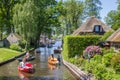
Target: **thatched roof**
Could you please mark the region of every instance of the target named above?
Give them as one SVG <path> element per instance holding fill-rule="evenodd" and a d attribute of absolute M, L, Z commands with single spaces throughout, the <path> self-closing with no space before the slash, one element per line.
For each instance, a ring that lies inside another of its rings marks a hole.
<path fill-rule="evenodd" d="M 20 40 L 21 39 L 23 38 L 18 35 L 19 34 L 14 33 L 10 33 L 6 39 L 11 43 L 14 43 Z"/>
<path fill-rule="evenodd" d="M 120 28 L 114 32 L 110 37 L 108 37 L 106 41 L 111 42 L 120 42 Z"/>
<path fill-rule="evenodd" d="M 108 31 L 113 29 L 111 28 L 110 27 L 106 25 L 101 21 L 95 17 L 94 16 L 90 18 L 84 23 L 75 31 L 74 30 L 73 35 L 79 35 L 81 33 L 85 33 L 85 32 L 89 33 L 93 32 L 94 28 L 95 25 L 99 25 L 103 28 L 104 32 L 108 32 Z"/>

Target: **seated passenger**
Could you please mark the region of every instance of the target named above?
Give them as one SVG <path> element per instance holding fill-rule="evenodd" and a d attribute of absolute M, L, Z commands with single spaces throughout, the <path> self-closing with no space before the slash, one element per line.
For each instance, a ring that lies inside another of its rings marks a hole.
<path fill-rule="evenodd" d="M 19 66 L 22 68 L 27 68 L 26 64 L 27 62 L 26 61 L 26 57 L 24 57 L 22 61 L 22 63 L 21 61 Z"/>

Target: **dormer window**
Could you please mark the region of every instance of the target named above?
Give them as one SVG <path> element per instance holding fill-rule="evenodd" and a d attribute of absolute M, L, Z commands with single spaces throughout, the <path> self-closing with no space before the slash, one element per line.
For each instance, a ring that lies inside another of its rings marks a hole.
<path fill-rule="evenodd" d="M 95 25 L 94 28 L 94 32 L 102 32 L 103 30 L 101 26 L 99 25 Z"/>

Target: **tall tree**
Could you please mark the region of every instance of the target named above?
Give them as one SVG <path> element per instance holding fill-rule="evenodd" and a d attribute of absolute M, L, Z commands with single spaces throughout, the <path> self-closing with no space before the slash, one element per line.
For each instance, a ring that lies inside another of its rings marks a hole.
<path fill-rule="evenodd" d="M 32 0 L 26 0 L 26 2 L 22 4 L 19 4 L 15 5 L 14 9 L 13 22 L 17 33 L 18 32 L 21 36 L 22 34 L 22 36 L 26 41 L 26 48 L 25 46 L 26 50 L 29 46 L 30 42 L 30 40 L 35 38 L 36 37 L 36 33 L 38 29 L 37 28 L 37 16 L 38 12 L 37 14 L 37 8 L 34 4 L 34 1 Z"/>
<path fill-rule="evenodd" d="M 120 0 L 117 0 L 117 4 L 118 4 L 117 10 L 111 10 L 107 15 L 107 17 L 105 17 L 106 23 L 110 25 L 111 25 L 111 26 L 114 30 L 118 30 L 116 29 L 120 28 Z"/>
<path fill-rule="evenodd" d="M 0 35 L 1 39 L 2 39 L 2 33 L 5 32 L 8 34 L 12 31 L 13 31 L 13 26 L 12 22 L 13 10 L 12 10 L 15 4 L 19 2 L 19 0 L 0 0 L 0 23 L 1 21 L 0 25 L 0 29 L 1 35 L 0 33 L 1 37 Z"/>
<path fill-rule="evenodd" d="M 107 25 L 112 26 L 114 25 L 112 24 L 114 24 L 116 20 L 115 21 L 115 16 L 119 13 L 115 10 L 111 10 L 104 19 Z"/>
<path fill-rule="evenodd" d="M 22 0 L 24 1 L 20 1 L 22 2 L 20 3 L 16 5 L 15 4 L 14 11 L 13 22 L 16 29 L 16 33 L 17 31 L 20 35 L 24 36 L 23 37 L 26 41 L 27 42 L 26 45 L 32 43 L 33 43 L 36 48 L 39 44 L 40 34 L 43 33 L 49 33 L 51 29 L 50 27 L 56 23 L 54 21 L 57 19 L 54 19 L 54 12 L 52 8 L 55 6 L 53 5 L 57 3 L 56 2 L 55 0 L 48 1 L 50 0 Z M 27 49 L 27 46 L 26 47 Z"/>
<path fill-rule="evenodd" d="M 89 17 L 94 16 L 100 19 L 101 18 L 100 15 L 100 10 L 103 8 L 101 6 L 102 4 L 100 0 L 85 0 L 85 6 L 84 4 L 85 8 L 85 11 L 84 11 L 86 15 L 86 17 Z"/>
<path fill-rule="evenodd" d="M 66 32 L 66 34 L 70 34 L 73 33 L 74 30 L 77 29 L 82 21 L 81 22 L 84 6 L 83 8 L 83 3 L 80 1 L 74 0 L 71 0 L 63 2 L 62 6 L 63 6 L 62 10 L 61 13 L 62 11 L 60 18 L 61 19 L 63 20 L 59 20 L 63 23 L 61 24 L 62 26 L 63 29 L 63 25 Z"/>

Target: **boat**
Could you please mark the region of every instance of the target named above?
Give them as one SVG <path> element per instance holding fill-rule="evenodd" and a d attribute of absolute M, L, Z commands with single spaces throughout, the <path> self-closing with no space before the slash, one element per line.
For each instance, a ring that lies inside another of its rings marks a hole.
<path fill-rule="evenodd" d="M 30 56 L 30 57 L 26 59 L 26 61 L 30 61 L 35 59 L 35 56 Z M 23 59 L 23 57 L 21 57 L 19 58 L 16 59 L 21 62 Z"/>
<path fill-rule="evenodd" d="M 48 58 L 48 63 L 54 65 L 56 65 L 60 62 L 56 59 L 58 58 L 53 58 L 55 59 Z"/>
<path fill-rule="evenodd" d="M 33 75 L 34 74 L 24 72 L 19 70 L 18 71 L 18 75 L 20 79 L 21 80 L 29 80 L 29 77 L 30 79 Z"/>
<path fill-rule="evenodd" d="M 58 66 L 50 64 L 48 64 L 48 67 L 52 70 L 57 69 Z"/>
<path fill-rule="evenodd" d="M 25 63 L 26 68 L 22 68 L 19 66 L 18 65 L 18 70 L 23 72 L 30 73 L 34 73 L 35 71 L 35 69 L 34 69 L 32 64 L 27 62 L 26 65 Z"/>
<path fill-rule="evenodd" d="M 59 45 L 55 50 L 54 48 L 54 53 L 61 53 L 62 49 Z"/>

